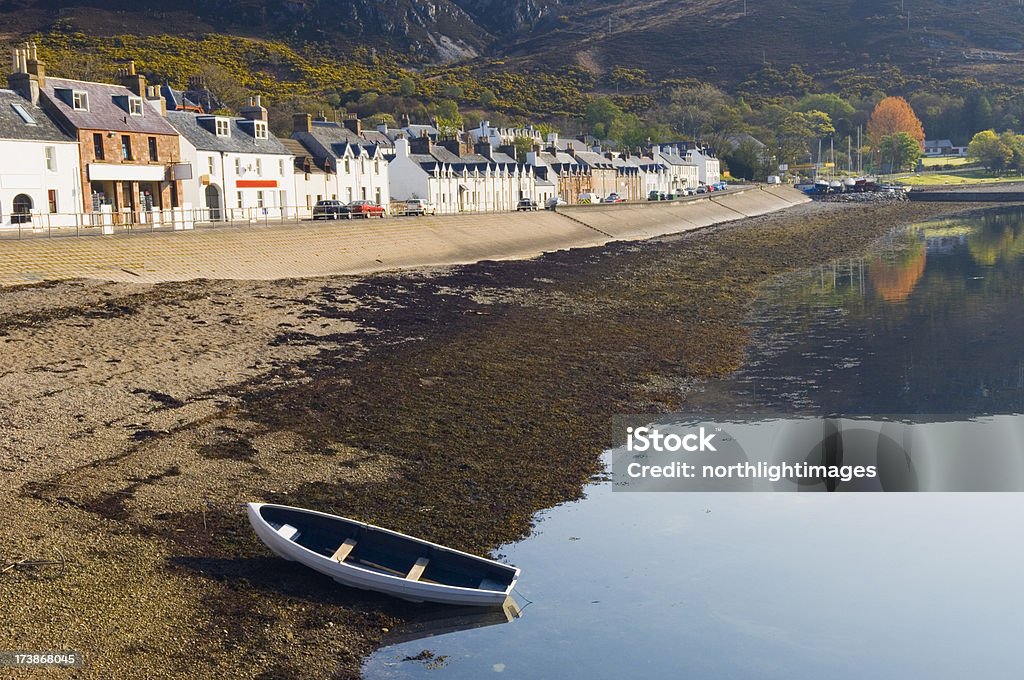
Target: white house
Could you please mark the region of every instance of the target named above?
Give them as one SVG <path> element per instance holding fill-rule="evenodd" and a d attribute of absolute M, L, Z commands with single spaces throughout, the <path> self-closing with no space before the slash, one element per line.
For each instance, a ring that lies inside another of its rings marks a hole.
<path fill-rule="evenodd" d="M 354 200 L 369 200 L 387 208 L 391 200 L 388 156 L 393 145 L 387 135 L 375 129 L 363 130 L 359 118 L 349 118 L 341 123 L 322 120 L 314 120 L 307 114 L 296 114 L 293 121 L 293 139 L 301 143 L 320 166 L 327 170 L 334 183 L 328 197 L 348 203 Z"/>
<path fill-rule="evenodd" d="M 694 189 L 701 183 L 701 176 L 699 167 L 687 157 L 680 154 L 678 147 L 674 146 L 656 146 L 651 149 L 651 157 L 656 161 L 665 165 L 667 169 L 667 180 L 670 192 L 677 192 L 686 188 Z"/>
<path fill-rule="evenodd" d="M 475 145 L 485 141 L 493 150 L 500 147 L 513 145 L 516 139 L 526 138 L 530 140 L 532 145 L 541 144 L 545 141 L 540 131 L 531 126 L 517 128 L 499 127 L 491 126 L 489 121 L 482 121 L 477 128 L 473 128 L 468 131 L 471 143 Z"/>
<path fill-rule="evenodd" d="M 294 192 L 294 160 L 292 155 L 269 130 L 266 110 L 257 98 L 241 111 L 242 117 L 198 114 L 186 111 L 167 111 L 167 118 L 180 135 L 181 161 L 192 165 L 192 179 L 183 181 L 184 202 L 195 207 L 199 221 L 254 220 L 296 216 L 296 203 Z"/>
<path fill-rule="evenodd" d="M 720 163 L 718 158 L 707 148 L 692 148 L 687 150 L 686 156 L 687 160 L 697 166 L 700 183 L 709 185 L 719 183 L 721 179 Z"/>
<path fill-rule="evenodd" d="M 395 199 L 424 198 L 435 204 L 439 213 L 513 211 L 521 198 L 538 199 L 536 178 L 532 167 L 518 163 L 507 155 L 490 151 L 486 143 L 479 149 L 490 154 L 473 153 L 465 143 L 454 140 L 443 140 L 436 145 L 428 135 L 413 139 L 399 138 L 395 140 L 395 155 L 390 165 L 391 194 Z M 545 195 L 550 196 L 555 187 L 549 186 Z"/>
<path fill-rule="evenodd" d="M 77 142 L 58 127 L 40 107 L 11 90 L 0 90 L 0 228 L 22 225 L 37 228 L 75 226 L 78 215 L 81 211 L 81 198 L 79 151 Z"/>

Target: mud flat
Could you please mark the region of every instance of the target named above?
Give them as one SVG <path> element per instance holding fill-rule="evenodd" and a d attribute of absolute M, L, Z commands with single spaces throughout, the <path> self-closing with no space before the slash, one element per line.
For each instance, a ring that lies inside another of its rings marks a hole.
<path fill-rule="evenodd" d="M 612 414 L 680 408 L 701 380 L 739 367 L 749 335 L 743 322 L 761 285 L 778 274 L 858 252 L 892 227 L 964 209 L 954 203 L 887 205 L 801 204 L 789 210 L 680 235 L 557 252 L 536 259 L 394 272 L 362 277 L 145 283 L 70 281 L 0 289 L 0 515 L 6 519 L 0 569 L 23 559 L 56 562 L 0 572 L 0 649 L 79 650 L 86 658 L 78 678 L 352 678 L 385 633 L 426 608 L 342 588 L 302 567 L 271 557 L 250 531 L 240 503 L 261 498 L 344 514 L 479 553 L 528 534 L 535 511 L 578 497 L 608 439 Z"/>

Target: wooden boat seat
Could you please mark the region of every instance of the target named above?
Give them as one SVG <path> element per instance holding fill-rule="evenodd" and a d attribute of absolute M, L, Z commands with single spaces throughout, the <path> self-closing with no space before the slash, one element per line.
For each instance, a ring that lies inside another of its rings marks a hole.
<path fill-rule="evenodd" d="M 284 524 L 276 530 L 285 540 L 294 541 L 298 539 L 300 532 L 296 527 L 288 524 Z"/>
<path fill-rule="evenodd" d="M 411 568 L 407 575 L 404 577 L 408 580 L 419 581 L 430 560 L 425 557 L 420 557 Z"/>
<path fill-rule="evenodd" d="M 340 563 L 344 561 L 350 554 L 358 542 L 353 539 L 348 537 L 341 545 L 332 556 L 331 559 Z"/>

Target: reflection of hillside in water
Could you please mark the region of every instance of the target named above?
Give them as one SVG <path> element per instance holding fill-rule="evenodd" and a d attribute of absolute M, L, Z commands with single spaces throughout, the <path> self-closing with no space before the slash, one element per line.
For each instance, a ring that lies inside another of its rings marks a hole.
<path fill-rule="evenodd" d="M 709 387 L 701 399 L 714 408 L 738 405 L 755 410 L 778 409 L 791 413 L 1024 413 L 1024 295 L 1024 208 L 997 209 L 953 220 L 932 222 L 893 232 L 874 254 L 842 260 L 785 280 L 768 292 L 754 315 L 755 338 L 744 367 L 733 377 Z"/>

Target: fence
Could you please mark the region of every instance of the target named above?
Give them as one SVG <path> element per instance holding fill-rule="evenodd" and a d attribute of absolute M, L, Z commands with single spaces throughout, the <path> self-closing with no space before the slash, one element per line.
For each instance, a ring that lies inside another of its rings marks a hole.
<path fill-rule="evenodd" d="M 200 228 L 232 227 L 295 223 L 313 218 L 310 208 L 296 206 L 290 207 L 218 209 L 202 208 L 182 208 L 134 211 L 83 213 L 33 213 L 8 215 L 6 221 L 0 222 L 0 240 L 18 240 L 42 238 L 93 236 L 189 230 Z"/>

